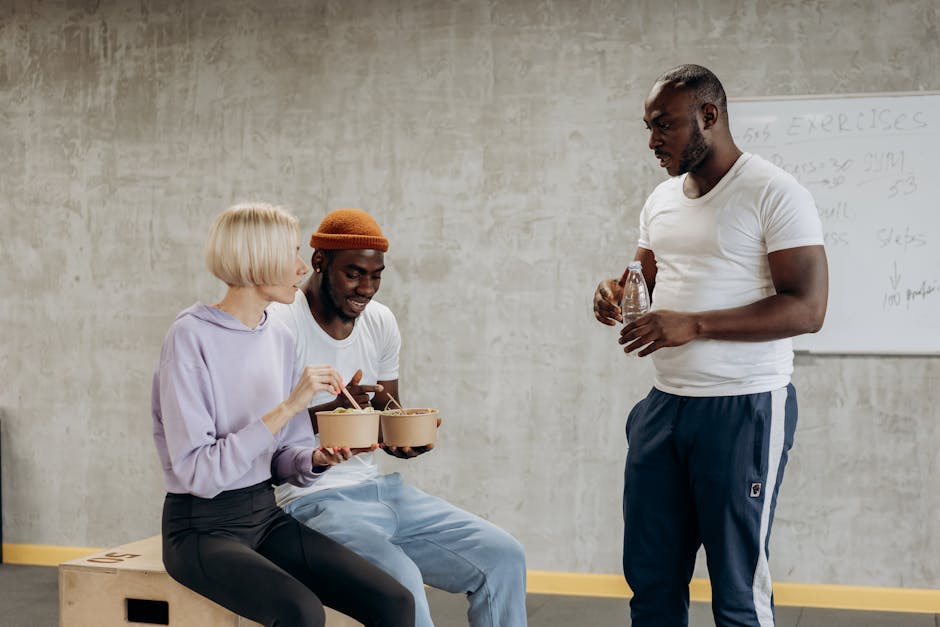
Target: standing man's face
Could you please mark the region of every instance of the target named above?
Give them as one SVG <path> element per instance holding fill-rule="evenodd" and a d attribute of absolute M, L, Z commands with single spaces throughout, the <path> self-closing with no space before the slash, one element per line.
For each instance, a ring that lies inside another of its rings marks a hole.
<path fill-rule="evenodd" d="M 382 273 L 384 269 L 384 253 L 376 250 L 336 250 L 324 254 L 319 252 L 315 255 L 314 264 L 319 263 L 322 274 L 321 292 L 327 302 L 339 317 L 345 320 L 355 320 L 362 312 L 380 287 Z"/>
<path fill-rule="evenodd" d="M 698 111 L 691 94 L 686 90 L 670 84 L 656 83 L 646 101 L 644 121 L 650 133 L 649 146 L 657 158 L 670 176 L 675 176 L 696 170 L 709 154 L 708 142 L 702 132 L 698 119 Z"/>

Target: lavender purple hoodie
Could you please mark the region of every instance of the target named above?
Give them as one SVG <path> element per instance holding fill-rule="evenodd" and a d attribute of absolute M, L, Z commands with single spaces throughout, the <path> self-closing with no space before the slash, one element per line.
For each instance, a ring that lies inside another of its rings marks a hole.
<path fill-rule="evenodd" d="M 294 342 L 287 327 L 265 315 L 257 328 L 251 329 L 221 310 L 198 303 L 179 314 L 166 335 L 152 389 L 153 438 L 163 468 L 167 492 L 188 493 L 209 499 L 224 491 L 250 486 L 273 477 L 275 483 L 287 482 L 300 486 L 310 485 L 320 475 L 312 472 L 312 455 L 315 439 L 306 410 L 294 417 L 276 436 L 272 435 L 260 418 L 288 397 L 299 374 L 294 372 Z"/>

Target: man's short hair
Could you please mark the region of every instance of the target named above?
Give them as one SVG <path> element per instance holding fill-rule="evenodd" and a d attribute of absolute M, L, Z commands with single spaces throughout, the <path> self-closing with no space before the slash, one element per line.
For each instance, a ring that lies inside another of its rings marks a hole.
<path fill-rule="evenodd" d="M 299 234 L 298 219 L 280 207 L 264 203 L 246 203 L 231 206 L 216 217 L 210 229 L 205 252 L 207 266 L 212 273 L 229 286 L 244 287 L 275 284 L 291 270 L 296 258 L 296 250 Z"/>
<path fill-rule="evenodd" d="M 697 108 L 706 103 L 712 103 L 716 105 L 723 116 L 727 117 L 727 99 L 725 91 L 720 81 L 715 74 L 703 66 L 692 64 L 685 64 L 673 68 L 663 73 L 656 83 L 669 83 L 688 91 L 694 95 L 694 104 Z"/>

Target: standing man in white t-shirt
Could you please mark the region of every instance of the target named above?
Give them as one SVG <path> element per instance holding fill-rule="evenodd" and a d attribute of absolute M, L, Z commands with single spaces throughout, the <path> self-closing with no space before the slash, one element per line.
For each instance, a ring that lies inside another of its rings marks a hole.
<path fill-rule="evenodd" d="M 525 627 L 526 568 L 523 548 L 511 535 L 491 523 L 405 483 L 399 474 L 380 475 L 373 451 L 351 451 L 356 455 L 324 472 L 310 488 L 282 485 L 275 491 L 279 505 L 303 523 L 342 544 L 391 574 L 415 595 L 416 627 L 433 627 L 423 584 L 469 596 L 468 623 L 474 627 Z M 269 314 L 287 324 L 296 338 L 296 364 L 328 363 L 341 373 L 358 404 L 384 408 L 391 396 L 400 401 L 398 386 L 401 336 L 392 310 L 373 299 L 380 285 L 388 243 L 375 220 L 363 210 L 341 209 L 327 215 L 311 238 L 313 273 L 291 305 L 271 306 Z M 315 412 L 350 406 L 344 395 L 317 394 L 308 409 L 316 431 Z M 409 458 L 427 452 L 431 447 L 382 448 L 396 457 Z M 341 453 L 349 458 L 348 448 Z"/>
<path fill-rule="evenodd" d="M 771 627 L 774 623 L 772 591 L 768 562 L 769 536 L 779 487 L 796 426 L 797 404 L 792 383 L 792 336 L 820 330 L 827 309 L 828 275 L 821 225 L 812 196 L 792 176 L 756 155 L 741 153 L 730 134 L 725 91 L 714 73 L 698 65 L 682 65 L 666 72 L 656 81 L 646 101 L 644 120 L 650 133 L 649 146 L 671 178 L 654 189 L 641 212 L 639 246 L 636 253 L 652 295 L 652 311 L 624 325 L 619 340 L 626 352 L 652 356 L 655 367 L 654 389 L 630 411 L 626 427 L 628 444 L 624 492 L 624 574 L 633 592 L 631 611 L 633 627 L 687 626 L 690 581 L 698 548 L 704 544 L 713 593 L 712 602 L 716 626 Z M 594 295 L 594 316 L 605 325 L 623 322 L 619 307 L 623 282 L 611 279 L 600 282 Z"/>

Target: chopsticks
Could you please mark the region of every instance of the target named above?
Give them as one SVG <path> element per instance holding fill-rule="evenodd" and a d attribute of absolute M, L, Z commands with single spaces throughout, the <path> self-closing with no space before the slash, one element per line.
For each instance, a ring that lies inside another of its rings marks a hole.
<path fill-rule="evenodd" d="M 356 410 L 362 410 L 361 406 L 360 406 L 349 392 L 347 388 L 343 386 L 342 391 L 343 393 L 353 406 Z"/>

